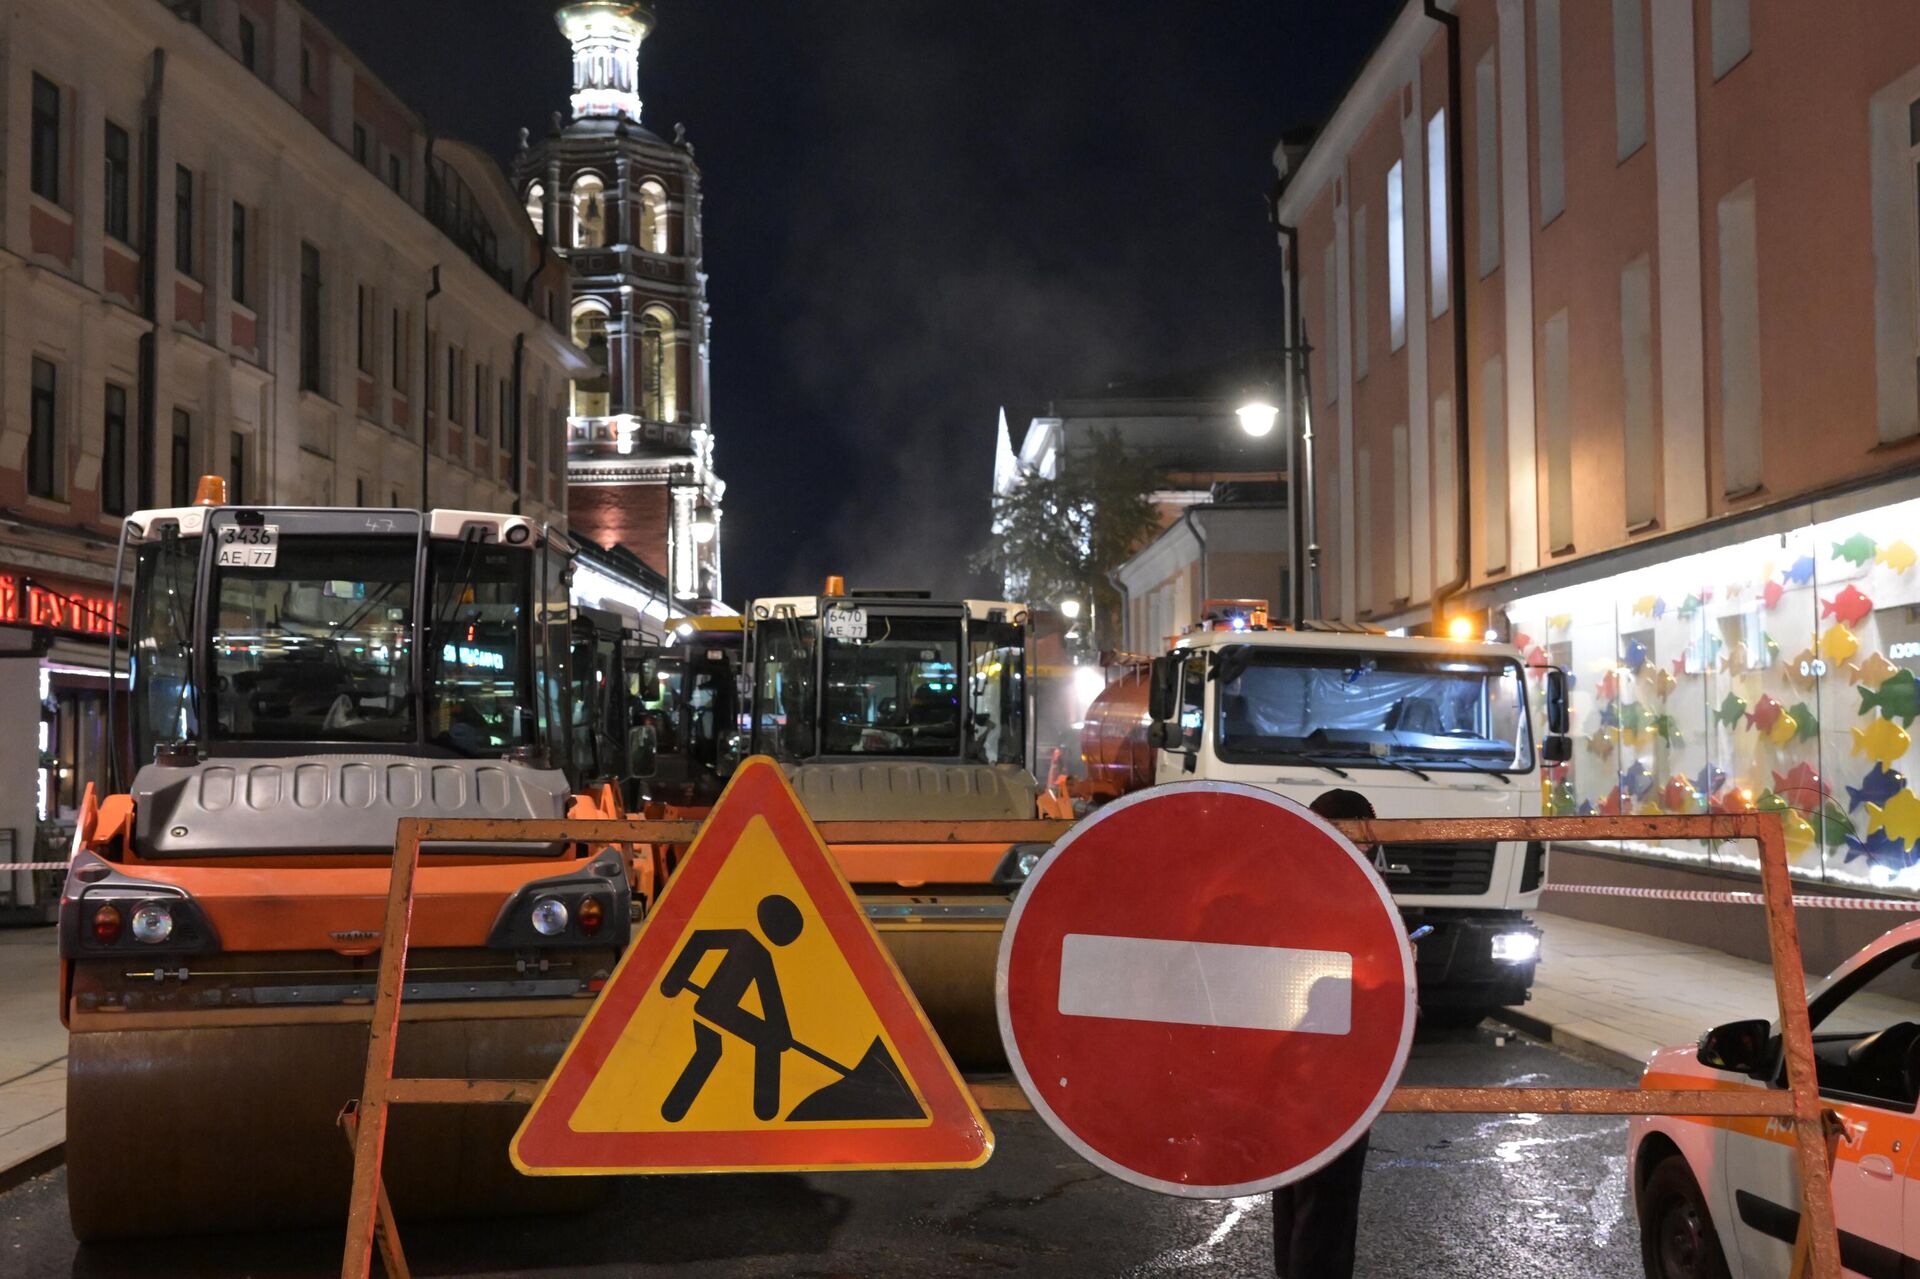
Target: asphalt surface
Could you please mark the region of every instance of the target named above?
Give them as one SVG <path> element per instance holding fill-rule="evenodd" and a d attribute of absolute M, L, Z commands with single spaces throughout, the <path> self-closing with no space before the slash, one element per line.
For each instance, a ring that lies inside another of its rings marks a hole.
<path fill-rule="evenodd" d="M 1107 1177 L 1080 1160 L 1028 1112 L 992 1114 L 998 1141 L 993 1160 L 977 1172 L 628 1179 L 605 1207 L 581 1216 L 457 1223 L 401 1223 L 410 1263 L 420 1275 L 666 1275 L 716 1279 L 906 1275 L 1255 1276 L 1272 1274 L 1270 1214 L 1266 1196 L 1230 1201 L 1190 1201 L 1154 1195 Z M 1362 1210 L 1358 1273 L 1365 1276 L 1558 1276 L 1565 1279 L 1638 1276 L 1638 1233 L 1624 1189 L 1624 1120 L 1571 1117 L 1398 1115 L 1383 1117 L 1373 1132 Z M 342 1236 L 338 1231 L 166 1240 L 81 1249 L 69 1234 L 63 1171 L 55 1170 L 0 1197 L 0 1272 L 10 1276 L 297 1276 L 337 1274 Z M 1623 1085 L 1629 1077 L 1508 1033 L 1503 1045 L 1490 1027 L 1421 1037 L 1403 1083 L 1510 1086 Z"/>

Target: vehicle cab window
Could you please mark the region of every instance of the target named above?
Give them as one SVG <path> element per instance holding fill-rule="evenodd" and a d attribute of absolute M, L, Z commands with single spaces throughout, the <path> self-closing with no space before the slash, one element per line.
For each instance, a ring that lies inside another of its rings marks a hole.
<path fill-rule="evenodd" d="M 1205 733 L 1205 701 L 1208 667 L 1207 655 L 1201 652 L 1191 652 L 1184 659 L 1180 683 L 1181 695 L 1178 724 L 1178 749 L 1197 753 L 1203 744 Z"/>
<path fill-rule="evenodd" d="M 1890 952 L 1887 957 L 1870 966 L 1864 979 L 1856 978 L 1836 1003 L 1823 1008 L 1825 1000 L 1817 1001 L 1813 1028 L 1818 1076 L 1822 1091 L 1901 1110 L 1913 1110 L 1920 1081 L 1920 945 Z"/>

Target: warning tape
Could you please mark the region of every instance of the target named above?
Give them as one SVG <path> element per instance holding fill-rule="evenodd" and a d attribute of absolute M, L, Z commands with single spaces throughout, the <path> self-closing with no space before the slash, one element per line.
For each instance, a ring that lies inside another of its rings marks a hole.
<path fill-rule="evenodd" d="M 1597 885 L 1549 883 L 1543 886 L 1543 891 L 1614 897 L 1763 906 L 1766 898 L 1759 893 L 1727 891 L 1679 890 Z M 1920 912 L 1920 899 L 1863 898 L 1796 894 L 1792 901 L 1795 907 L 1851 910 Z"/>
<path fill-rule="evenodd" d="M 64 861 L 55 862 L 0 863 L 0 872 L 25 871 L 63 870 L 69 869 L 70 863 Z"/>

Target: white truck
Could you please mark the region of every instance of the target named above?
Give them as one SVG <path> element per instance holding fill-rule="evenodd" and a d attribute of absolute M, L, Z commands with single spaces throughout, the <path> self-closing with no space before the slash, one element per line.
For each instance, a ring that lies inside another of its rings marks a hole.
<path fill-rule="evenodd" d="M 1528 670 L 1519 651 L 1509 646 L 1328 628 L 1285 630 L 1254 627 L 1238 616 L 1180 637 L 1118 701 L 1102 762 L 1115 768 L 1114 730 L 1130 738 L 1124 770 L 1153 783 L 1200 778 L 1250 783 L 1308 803 L 1332 788 L 1362 793 L 1380 818 L 1513 817 L 1541 814 L 1543 768 L 1568 758 L 1566 677 L 1557 669 Z M 1524 912 L 1537 907 L 1548 865 L 1543 843 L 1489 842 L 1381 845 L 1374 861 L 1412 930 L 1429 927 L 1416 951 L 1421 1007 L 1429 1024 L 1471 1025 L 1496 1007 L 1527 1000 L 1539 951 L 1539 932 Z M 1530 683 L 1542 692 L 1547 732 L 1537 738 L 1528 700 Z"/>

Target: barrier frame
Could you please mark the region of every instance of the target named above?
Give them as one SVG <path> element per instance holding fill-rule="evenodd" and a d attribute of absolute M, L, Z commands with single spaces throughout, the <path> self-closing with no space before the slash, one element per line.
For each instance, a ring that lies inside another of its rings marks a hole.
<path fill-rule="evenodd" d="M 1636 839 L 1646 841 L 1705 839 L 1751 841 L 1757 845 L 1786 1071 L 1786 1089 L 1506 1088 L 1396 1087 L 1384 1107 L 1388 1113 L 1642 1115 L 1779 1118 L 1792 1123 L 1803 1206 L 1792 1278 L 1841 1279 L 1831 1180 L 1833 1117 L 1819 1097 L 1802 960 L 1780 815 L 1772 812 L 1628 817 L 1388 819 L 1334 821 L 1333 825 L 1358 845 L 1431 842 Z M 557 841 L 594 846 L 685 846 L 692 842 L 701 822 L 657 819 L 521 820 L 406 818 L 398 824 L 364 1078 L 359 1099 L 348 1102 L 340 1118 L 355 1151 L 342 1279 L 370 1279 L 376 1241 L 391 1279 L 404 1279 L 408 1271 L 381 1177 L 389 1107 L 399 1104 L 532 1104 L 546 1081 L 393 1076 L 416 878 L 422 845 L 436 842 Z M 883 821 L 818 823 L 828 845 L 927 843 L 1050 842 L 1068 833 L 1074 822 L 1044 821 Z M 1029 1109 L 1016 1084 L 978 1083 L 971 1086 L 984 1109 Z"/>

